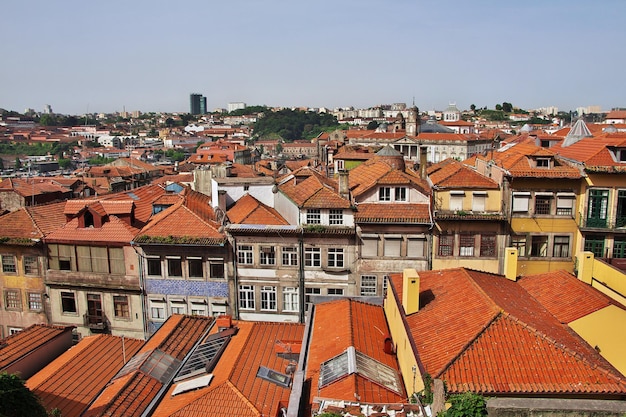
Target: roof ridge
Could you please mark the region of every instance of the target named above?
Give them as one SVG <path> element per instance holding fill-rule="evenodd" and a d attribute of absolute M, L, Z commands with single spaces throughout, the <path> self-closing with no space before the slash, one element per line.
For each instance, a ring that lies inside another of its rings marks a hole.
<path fill-rule="evenodd" d="M 44 237 L 46 236 L 44 232 L 42 231 L 37 222 L 32 215 L 31 211 L 26 207 L 24 207 L 24 209 L 27 215 L 36 229 L 40 234 L 43 238 Z"/>
<path fill-rule="evenodd" d="M 572 357 L 584 363 L 593 369 L 596 369 L 613 378 L 619 381 L 623 380 L 620 376 L 615 374 L 611 369 L 591 362 L 583 355 L 581 353 L 577 352 L 529 324 L 517 317 L 507 312 L 503 312 L 503 316 L 510 319 L 516 323 L 520 324 L 524 328 L 528 329 L 532 333 L 545 340 L 552 345 L 566 353 Z M 568 332 L 571 336 L 575 336 L 568 331 L 569 327 L 559 322 L 559 325 L 564 327 L 564 330 Z M 548 314 L 554 317 L 549 311 Z M 585 344 L 589 344 L 583 340 Z"/>

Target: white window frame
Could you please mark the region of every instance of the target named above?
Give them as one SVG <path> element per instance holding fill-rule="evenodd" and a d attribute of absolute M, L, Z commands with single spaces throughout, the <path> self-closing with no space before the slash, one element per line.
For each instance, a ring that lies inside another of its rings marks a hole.
<path fill-rule="evenodd" d="M 12 254 L 3 254 L 1 255 L 2 267 L 2 272 L 5 274 L 17 274 L 17 267 L 16 256 Z"/>
<path fill-rule="evenodd" d="M 294 247 L 281 247 L 281 262 L 283 266 L 298 266 L 298 248 Z"/>
<path fill-rule="evenodd" d="M 327 260 L 329 268 L 343 268 L 345 263 L 344 248 L 327 248 Z"/>
<path fill-rule="evenodd" d="M 361 275 L 360 280 L 360 296 L 377 296 L 377 275 Z"/>
<path fill-rule="evenodd" d="M 332 225 L 342 225 L 344 224 L 343 219 L 343 210 L 341 209 L 330 209 L 329 212 L 329 224 Z"/>
<path fill-rule="evenodd" d="M 407 188 L 405 187 L 395 187 L 394 196 L 394 201 L 406 202 L 407 200 Z"/>
<path fill-rule="evenodd" d="M 314 247 L 305 247 L 305 267 L 321 267 L 321 249 Z"/>
<path fill-rule="evenodd" d="M 277 290 L 276 286 L 266 286 L 261 286 L 261 311 L 277 311 Z"/>
<path fill-rule="evenodd" d="M 253 285 L 240 285 L 238 290 L 239 298 L 239 308 L 242 310 L 255 310 L 255 290 Z"/>
<path fill-rule="evenodd" d="M 285 287 L 282 289 L 283 295 L 283 311 L 290 312 L 295 312 L 299 311 L 299 294 L 298 287 Z"/>
<path fill-rule="evenodd" d="M 272 266 L 276 265 L 276 251 L 274 246 L 265 245 L 261 245 L 259 248 L 259 264 L 265 266 Z"/>
<path fill-rule="evenodd" d="M 309 224 L 321 224 L 321 210 L 319 209 L 307 209 L 306 216 L 306 223 Z"/>
<path fill-rule="evenodd" d="M 166 320 L 167 316 L 167 312 L 165 300 L 161 299 L 149 299 L 150 316 L 150 320 L 162 321 Z"/>
<path fill-rule="evenodd" d="M 450 191 L 450 196 L 449 209 L 452 211 L 459 211 L 463 210 L 463 203 L 465 196 L 465 192 L 463 191 Z"/>
<path fill-rule="evenodd" d="M 332 287 L 334 288 L 327 288 L 327 295 L 332 296 L 343 296 L 344 294 L 345 293 L 343 288 L 336 288 Z"/>
<path fill-rule="evenodd" d="M 43 311 L 43 307 L 44 303 L 43 294 L 38 292 L 28 292 L 28 307 L 30 311 Z"/>
<path fill-rule="evenodd" d="M 254 260 L 253 249 L 254 249 L 252 245 L 244 244 L 239 244 L 237 247 L 237 261 L 239 265 L 252 265 Z"/>
<path fill-rule="evenodd" d="M 531 194 L 530 192 L 513 192 L 512 212 L 519 213 L 528 213 Z"/>
<path fill-rule="evenodd" d="M 384 187 L 380 186 L 379 189 L 378 201 L 384 201 L 386 202 L 391 201 L 391 187 Z"/>

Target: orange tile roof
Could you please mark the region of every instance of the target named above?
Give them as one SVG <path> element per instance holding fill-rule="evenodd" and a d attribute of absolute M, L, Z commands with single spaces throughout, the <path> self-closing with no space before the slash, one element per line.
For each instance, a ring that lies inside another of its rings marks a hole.
<path fill-rule="evenodd" d="M 548 273 L 532 275 L 521 277 L 518 281 L 520 285 L 562 323 L 569 323 L 615 303 L 610 298 L 581 281 L 571 274 L 565 271 L 558 271 Z M 567 287 L 567 291 L 562 290 Z"/>
<path fill-rule="evenodd" d="M 498 189 L 499 187 L 495 181 L 479 173 L 463 164 L 454 160 L 447 160 L 441 162 L 429 170 L 429 177 L 435 187 L 442 188 L 469 188 L 492 189 Z"/>
<path fill-rule="evenodd" d="M 519 284 L 501 276 L 460 268 L 447 270 L 420 272 L 420 311 L 405 317 L 423 368 L 435 378 L 441 378 L 447 381 L 450 392 L 462 392 L 470 389 L 489 394 L 513 393 L 518 394 L 573 394 L 577 393 L 610 394 L 626 395 L 626 380 L 590 346 L 561 323 Z M 393 274 L 392 287 L 397 301 L 402 299 L 402 274 Z M 570 368 L 574 372 L 562 372 Z"/>
<path fill-rule="evenodd" d="M 26 209 L 36 226 L 44 236 L 62 226 L 67 222 L 64 213 L 65 202 L 60 202 L 47 205 L 40 205 L 28 207 Z"/>
<path fill-rule="evenodd" d="M 73 219 L 54 231 L 47 235 L 46 242 L 65 243 L 80 242 L 107 243 L 129 244 L 140 230 L 131 226 L 126 223 L 115 216 L 110 216 L 108 221 L 103 224 L 100 228 L 91 227 L 83 228 L 79 227 L 79 222 L 77 218 Z"/>
<path fill-rule="evenodd" d="M 306 379 L 312 381 L 309 402 L 313 403 L 313 397 L 323 397 L 341 400 L 354 401 L 356 393 L 360 396 L 360 401 L 366 403 L 393 403 L 406 401 L 406 392 L 397 393 L 358 374 L 353 374 L 318 389 L 318 385 L 321 364 L 326 361 L 344 352 L 348 347 L 353 346 L 356 350 L 397 371 L 398 367 L 396 356 L 383 352 L 384 340 L 390 334 L 382 307 L 355 300 L 342 299 L 318 304 L 315 307 L 311 327 L 311 340 L 309 346 Z"/>
<path fill-rule="evenodd" d="M 139 368 L 115 379 L 108 384 L 83 415 L 85 417 L 101 417 L 115 415 L 123 416 L 140 415 L 147 410 L 150 404 L 157 396 L 164 384 L 154 376 Z M 143 354 L 148 355 L 154 354 L 156 350 L 166 355 L 165 358 L 171 358 L 182 361 L 201 337 L 210 327 L 215 319 L 210 317 L 177 315 L 172 315 L 144 345 L 135 356 Z"/>
<path fill-rule="evenodd" d="M 58 408 L 64 417 L 78 417 L 86 410 L 90 403 L 124 365 L 143 345 L 144 341 L 102 334 L 83 338 L 79 343 L 64 353 L 42 370 L 27 380 L 26 385 L 32 392 L 40 398 L 42 403 L 47 410 Z"/>
<path fill-rule="evenodd" d="M 302 208 L 351 208 L 350 200 L 341 197 L 338 193 L 337 188 L 337 184 L 334 180 L 324 177 L 309 167 L 304 167 L 282 178 L 292 178 L 287 180 L 282 180 L 278 188 L 282 192 L 297 205 Z M 296 183 L 297 177 L 305 177 L 307 178 Z"/>
<path fill-rule="evenodd" d="M 429 204 L 417 203 L 362 203 L 357 205 L 357 211 L 355 214 L 355 221 L 363 223 L 431 223 Z"/>
<path fill-rule="evenodd" d="M 21 360 L 34 351 L 45 346 L 49 342 L 73 330 L 72 326 L 65 327 L 39 324 L 35 324 L 30 326 L 23 330 L 0 340 L 0 371 L 5 369 L 17 361 Z"/>
<path fill-rule="evenodd" d="M 0 191 L 14 191 L 23 197 L 29 197 L 35 195 L 54 193 L 63 194 L 68 194 L 69 189 L 54 183 L 46 179 L 22 178 L 8 178 L 0 181 Z"/>
<path fill-rule="evenodd" d="M 227 215 L 231 223 L 240 224 L 256 224 L 279 225 L 287 225 L 289 224 L 275 209 L 264 204 L 248 194 L 245 194 L 228 210 Z"/>
<path fill-rule="evenodd" d="M 282 407 L 286 407 L 289 401 L 290 389 L 278 385 L 256 376 L 258 369 L 262 366 L 284 374 L 290 360 L 282 355 L 276 353 L 276 346 L 280 341 L 301 342 L 304 331 L 304 325 L 295 323 L 241 322 L 234 321 L 233 324 L 239 328 L 238 333 L 233 336 L 213 371 L 213 378 L 207 387 L 172 396 L 173 386 L 155 411 L 154 416 L 179 416 L 218 415 L 241 416 L 278 416 Z"/>
<path fill-rule="evenodd" d="M 153 202 L 158 198 L 164 194 L 166 194 L 166 190 L 161 185 L 151 184 L 123 192 L 112 194 L 101 197 L 102 200 L 113 201 L 121 200 L 126 201 L 130 198 L 135 205 L 135 210 L 134 214 L 136 221 L 145 224 L 152 215 Z"/>
<path fill-rule="evenodd" d="M 427 183 L 409 171 L 405 172 L 400 171 L 387 163 L 386 159 L 377 156 L 370 159 L 349 171 L 349 187 L 357 201 L 359 197 L 379 184 L 386 184 L 411 185 L 423 194 L 430 195 L 430 188 Z"/>

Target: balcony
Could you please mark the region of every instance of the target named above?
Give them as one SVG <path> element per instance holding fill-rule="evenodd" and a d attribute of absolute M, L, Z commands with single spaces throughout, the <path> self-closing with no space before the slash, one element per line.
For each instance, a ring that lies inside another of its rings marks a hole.
<path fill-rule="evenodd" d="M 626 233 L 626 216 L 620 216 L 601 218 L 583 218 L 581 214 L 579 216 L 578 224 L 581 229 L 591 229 L 610 230 L 624 232 Z"/>
<path fill-rule="evenodd" d="M 84 326 L 89 328 L 93 333 L 110 333 L 110 328 L 107 317 L 103 314 L 99 315 L 95 315 L 85 314 L 84 317 Z"/>

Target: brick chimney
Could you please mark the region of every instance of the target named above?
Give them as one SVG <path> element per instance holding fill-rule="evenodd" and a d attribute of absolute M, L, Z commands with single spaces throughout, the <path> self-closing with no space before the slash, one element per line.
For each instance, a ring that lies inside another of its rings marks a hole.
<path fill-rule="evenodd" d="M 419 309 L 420 278 L 416 270 L 406 268 L 403 272 L 403 282 L 402 303 L 405 313 L 407 316 L 411 314 L 416 313 Z"/>
<path fill-rule="evenodd" d="M 226 190 L 218 190 L 218 206 L 222 211 L 226 212 L 226 194 L 227 196 Z"/>

